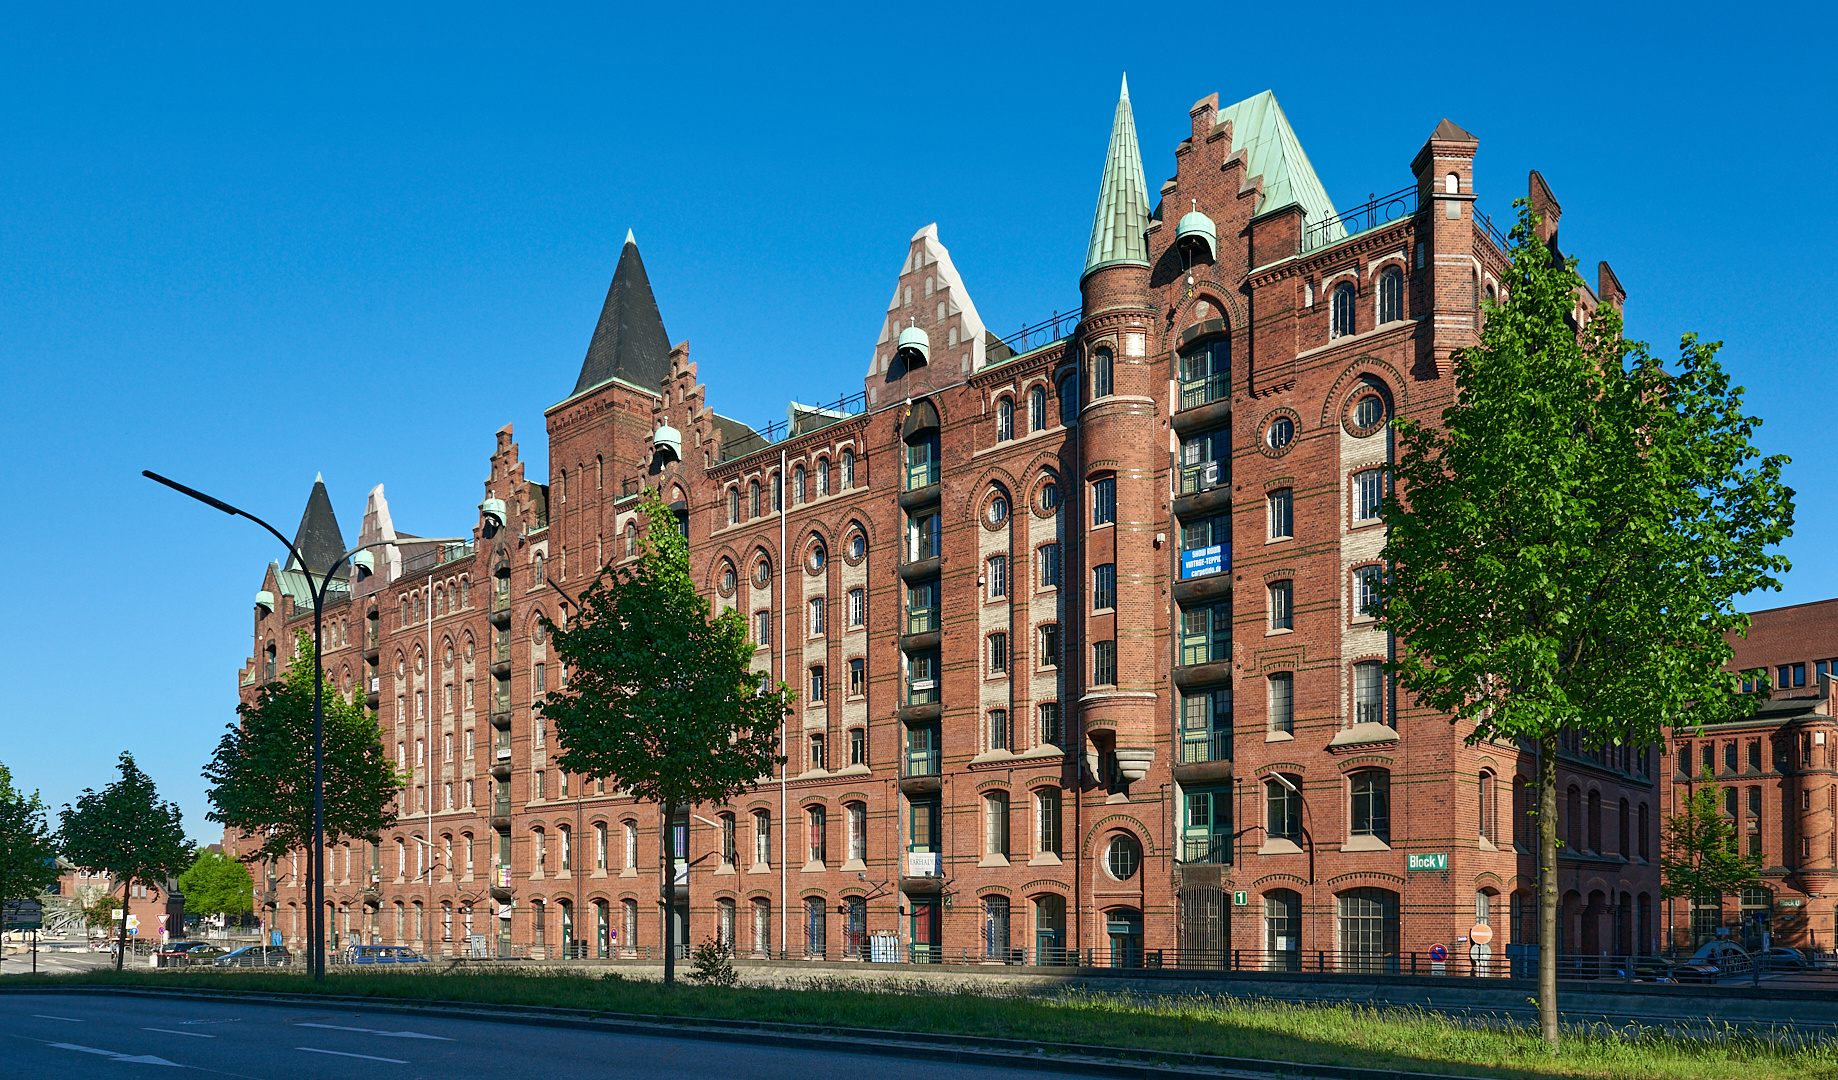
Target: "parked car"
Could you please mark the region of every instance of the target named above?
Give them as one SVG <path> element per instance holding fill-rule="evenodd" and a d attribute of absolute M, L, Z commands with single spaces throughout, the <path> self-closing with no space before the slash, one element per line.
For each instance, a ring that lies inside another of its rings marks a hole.
<path fill-rule="evenodd" d="M 271 945 L 253 945 L 237 949 L 216 958 L 213 962 L 215 966 L 236 967 L 271 966 L 287 966 L 291 961 L 292 955 L 286 947 Z"/>
<path fill-rule="evenodd" d="M 1714 967 L 1717 977 L 1749 973 L 1752 962 L 1750 954 L 1735 943 L 1725 940 L 1717 940 L 1704 943 L 1690 959 L 1690 963 Z"/>
<path fill-rule="evenodd" d="M 161 965 L 181 964 L 192 958 L 194 953 L 204 949 L 216 948 L 206 942 L 182 941 L 172 941 L 160 947 L 155 951 Z M 222 950 L 218 950 L 214 955 L 222 955 Z"/>
<path fill-rule="evenodd" d="M 1775 946 L 1765 951 L 1761 956 L 1761 962 L 1765 971 L 1802 971 L 1815 969 L 1818 965 L 1810 956 L 1797 949 L 1789 947 Z"/>
<path fill-rule="evenodd" d="M 346 953 L 346 962 L 353 964 L 373 964 L 426 963 L 427 959 L 411 948 L 399 946 L 365 945 L 358 945 L 349 947 Z"/>

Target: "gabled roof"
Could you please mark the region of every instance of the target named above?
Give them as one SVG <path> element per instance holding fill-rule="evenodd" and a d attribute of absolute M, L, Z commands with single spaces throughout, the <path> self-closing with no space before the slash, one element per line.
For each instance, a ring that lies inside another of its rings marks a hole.
<path fill-rule="evenodd" d="M 1337 217 L 1336 211 L 1272 91 L 1266 91 L 1222 109 L 1216 119 L 1232 123 L 1232 152 L 1246 154 L 1246 177 L 1262 177 L 1262 193 L 1253 214 L 1259 214 L 1300 203 L 1310 227 Z M 1324 239 L 1333 240 L 1345 235 L 1337 224 Z"/>
<path fill-rule="evenodd" d="M 616 378 L 654 392 L 669 375 L 670 344 L 632 232 L 629 230 L 573 394 L 578 393 Z"/>
<path fill-rule="evenodd" d="M 1113 121 L 1113 127 L 1107 151 L 1084 274 L 1112 265 L 1150 265 L 1146 234 L 1151 214 L 1146 185 L 1125 75 Z"/>
<path fill-rule="evenodd" d="M 317 476 L 293 543 L 305 563 L 305 569 L 316 576 L 323 574 L 345 554 L 346 548 L 322 476 Z M 290 557 L 287 570 L 299 569 L 299 564 Z"/>

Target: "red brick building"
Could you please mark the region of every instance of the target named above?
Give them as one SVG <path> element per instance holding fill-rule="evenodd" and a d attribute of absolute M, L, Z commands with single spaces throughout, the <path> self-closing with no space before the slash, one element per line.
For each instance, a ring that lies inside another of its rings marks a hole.
<path fill-rule="evenodd" d="M 1838 810 L 1838 761 L 1838 696 L 1832 685 L 1838 674 L 1838 599 L 1753 612 L 1747 637 L 1732 637 L 1732 670 L 1765 674 L 1745 681 L 1745 692 L 1767 692 L 1747 720 L 1677 734 L 1673 742 L 1668 814 L 1677 813 L 1684 799 L 1704 781 L 1721 788 L 1724 811 L 1737 825 L 1743 852 L 1763 858 L 1762 884 L 1731 895 L 1671 901 L 1667 917 L 1670 940 L 1680 947 L 1694 947 L 1724 931 L 1745 944 L 1758 946 L 1764 925 L 1779 944 L 1828 950 L 1834 947 L 1833 913 L 1838 870 L 1834 815 Z"/>
<path fill-rule="evenodd" d="M 558 678 L 536 620 L 632 549 L 638 492 L 656 486 L 676 508 L 703 588 L 716 606 L 745 612 L 759 645 L 756 661 L 801 692 L 785 732 L 786 775 L 726 807 L 699 807 L 668 829 L 680 860 L 669 908 L 694 940 L 719 932 L 747 951 L 858 956 L 873 937 L 914 958 L 1141 960 L 1368 966 L 1406 964 L 1433 944 L 1495 956 L 1529 940 L 1534 867 L 1524 813 L 1534 753 L 1503 741 L 1466 745 L 1464 730 L 1402 701 L 1380 668 L 1396 647 L 1362 612 L 1384 538 L 1377 514 L 1395 414 L 1435 417 L 1452 397 L 1450 353 L 1477 340 L 1480 300 L 1497 295 L 1506 264 L 1500 232 L 1474 212 L 1476 138 L 1444 120 L 1415 155 L 1402 191 L 1337 212 L 1272 95 L 1196 103 L 1170 179 L 1148 191 L 1127 92 L 1118 103 L 1081 288 L 1081 309 L 1003 341 L 988 332 L 934 225 L 911 237 L 878 330 L 861 392 L 825 408 L 792 404 L 785 423 L 757 432 L 712 410 L 721 400 L 667 336 L 630 236 L 573 393 L 547 411 L 551 483 L 525 478 L 509 428 L 499 431 L 480 510 L 504 527 L 473 545 L 436 549 L 394 532 L 378 487 L 361 539 L 397 538 L 336 609 L 326 659 L 342 691 L 363 690 L 411 779 L 397 836 L 331 860 L 334 930 L 457 948 L 469 933 L 517 947 L 580 941 L 589 953 L 654 946 L 660 939 L 656 811 L 552 767 L 555 747 L 530 707 Z M 1653 753 L 1564 751 L 1566 950 L 1650 950 L 1657 939 Z M 257 614 L 252 692 L 277 636 L 297 626 L 299 581 L 272 567 Z M 282 929 L 299 933 L 297 872 L 284 865 L 271 899 Z M 1530 188 L 1554 251 L 1560 208 L 1536 173 Z M 1623 301 L 1606 263 L 1578 309 Z M 318 490 L 301 531 L 342 540 Z"/>

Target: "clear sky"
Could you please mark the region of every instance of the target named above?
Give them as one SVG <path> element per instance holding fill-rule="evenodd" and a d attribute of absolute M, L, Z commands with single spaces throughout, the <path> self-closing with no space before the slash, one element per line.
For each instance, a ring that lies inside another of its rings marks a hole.
<path fill-rule="evenodd" d="M 787 397 L 817 403 L 858 391 L 909 236 L 935 221 L 984 318 L 999 335 L 1073 307 L 1119 75 L 1127 70 L 1151 186 L 1169 174 L 1194 101 L 1275 91 L 1337 206 L 1409 185 L 1409 161 L 1445 115 L 1480 137 L 1476 184 L 1484 211 L 1505 216 L 1537 167 L 1565 207 L 1560 239 L 1590 279 L 1605 258 L 1629 291 L 1628 331 L 1669 354 L 1684 330 L 1727 342 L 1722 359 L 1749 390 L 1764 449 L 1790 454 L 1800 510 L 1785 593 L 1755 598 L 1757 608 L 1838 595 L 1830 549 L 1838 473 L 1831 431 L 1836 224 L 1832 7 L 1595 6 L 1528 14 L 1522 5 L 1324 8 L 966 5 L 676 5 L 343 7 L 10 5 L 0 12 L 0 356 L 13 475 L 0 653 L 16 675 L 0 702 L 0 760 L 57 806 L 106 781 L 124 748 L 183 806 L 191 836 L 213 841 L 200 772 L 236 704 L 235 672 L 251 651 L 251 599 L 278 545 L 262 531 L 161 490 L 137 474 L 150 467 L 251 510 L 291 534 L 319 471 L 353 543 L 368 488 L 385 483 L 398 527 L 427 536 L 470 531 L 496 428 L 513 422 L 533 477 L 547 472 L 541 412 L 570 392 L 627 228 L 635 230 L 672 341 L 688 340 L 716 409 L 760 425 L 783 417 Z"/>

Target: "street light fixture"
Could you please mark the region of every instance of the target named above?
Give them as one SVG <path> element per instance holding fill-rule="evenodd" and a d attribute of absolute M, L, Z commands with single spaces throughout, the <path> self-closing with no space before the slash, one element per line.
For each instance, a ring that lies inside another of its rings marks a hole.
<path fill-rule="evenodd" d="M 331 579 L 340 566 L 358 554 L 371 548 L 402 545 L 402 540 L 375 541 L 347 551 L 322 572 L 317 583 L 302 554 L 287 537 L 257 516 L 145 469 L 141 475 L 235 517 L 243 517 L 263 527 L 285 545 L 306 579 L 313 604 L 314 630 L 313 779 L 314 804 L 312 845 L 308 855 L 311 880 L 311 902 L 308 914 L 308 961 L 313 980 L 322 983 L 325 977 L 324 905 L 323 658 L 321 643 L 323 604 Z M 489 540 L 502 524 L 502 516 L 494 517 L 486 508 L 484 535 Z M 414 538 L 407 541 L 414 544 L 462 543 L 471 538 Z"/>

